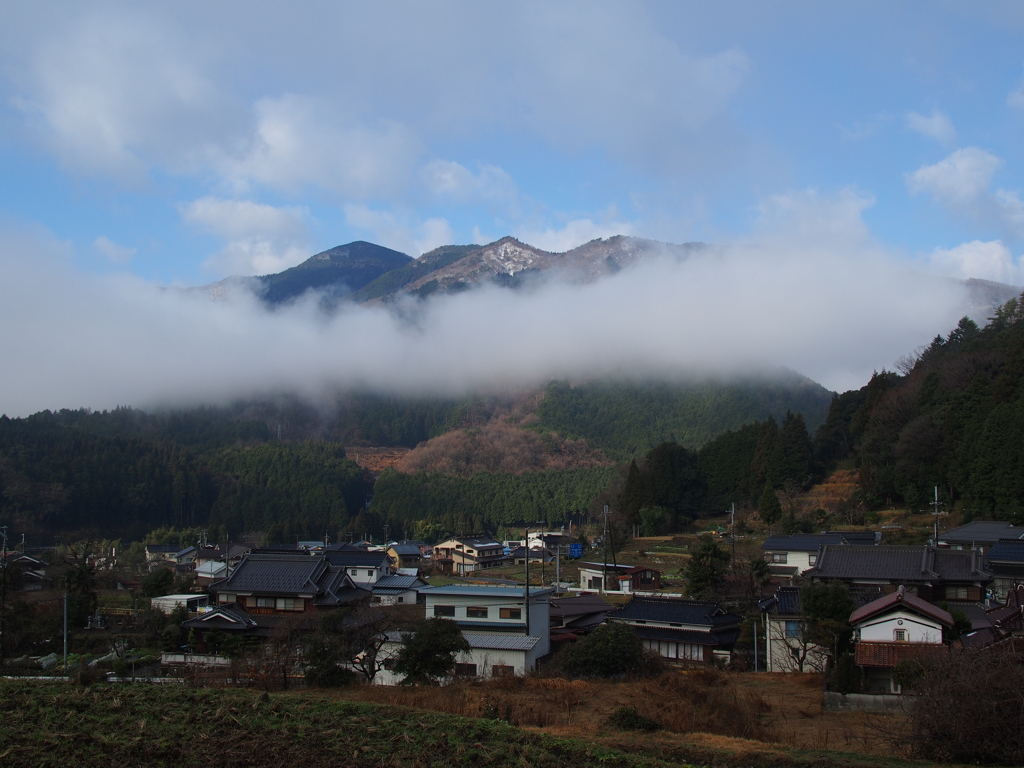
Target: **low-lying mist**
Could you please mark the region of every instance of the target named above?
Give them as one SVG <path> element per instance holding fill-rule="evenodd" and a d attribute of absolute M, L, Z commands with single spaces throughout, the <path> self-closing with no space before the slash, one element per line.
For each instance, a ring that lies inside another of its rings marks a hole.
<path fill-rule="evenodd" d="M 327 317 L 314 296 L 272 311 L 244 292 L 216 302 L 198 292 L 169 290 L 130 276 L 99 277 L 78 271 L 69 250 L 40 232 L 0 231 L 0 412 L 19 417 L 42 409 L 187 406 L 291 392 L 314 401 L 336 390 L 353 388 L 391 394 L 458 395 L 471 391 L 540 385 L 552 378 L 580 379 L 604 375 L 641 379 L 744 375 L 785 365 L 837 391 L 862 386 L 873 372 L 951 328 L 968 309 L 964 284 L 920 271 L 876 248 L 808 245 L 778 239 L 758 246 L 740 244 L 713 249 L 687 260 L 656 258 L 584 287 L 551 281 L 525 292 L 489 287 L 390 308 L 347 306 Z"/>

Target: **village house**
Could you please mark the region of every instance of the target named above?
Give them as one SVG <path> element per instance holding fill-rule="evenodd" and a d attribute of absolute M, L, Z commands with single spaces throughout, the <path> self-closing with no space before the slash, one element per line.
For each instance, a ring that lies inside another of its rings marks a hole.
<path fill-rule="evenodd" d="M 588 562 L 583 562 L 579 564 L 580 586 L 583 590 L 610 593 L 630 594 L 636 592 L 649 592 L 661 589 L 661 572 L 649 567 L 620 564 L 608 564 Z"/>
<path fill-rule="evenodd" d="M 313 557 L 326 559 L 332 566 L 344 569 L 355 583 L 368 589 L 381 580 L 394 575 L 394 563 L 384 550 L 368 551 L 345 544 L 338 549 L 326 548 L 320 553 L 313 553 Z"/>
<path fill-rule="evenodd" d="M 994 596 L 997 600 L 1005 600 L 1008 594 L 1014 591 L 1016 585 L 1024 582 L 1024 539 L 1008 538 L 1000 539 L 988 549 L 984 556 L 985 569 L 993 574 L 993 580 L 991 588 Z"/>
<path fill-rule="evenodd" d="M 891 594 L 900 587 L 934 605 L 944 601 L 956 606 L 980 605 L 985 598 L 987 586 L 992 582 L 992 575 L 984 570 L 981 553 L 976 550 L 957 550 L 939 549 L 929 545 L 917 546 L 838 546 L 826 544 L 822 546 L 815 566 L 805 571 L 804 577 L 816 582 L 825 582 L 835 579 L 845 582 L 854 590 L 864 593 L 872 591 L 882 594 Z"/>
<path fill-rule="evenodd" d="M 441 572 L 462 575 L 503 565 L 506 561 L 502 544 L 487 537 L 454 537 L 436 545 L 433 550 L 432 560 Z"/>
<path fill-rule="evenodd" d="M 38 591 L 49 585 L 50 581 L 45 574 L 48 563 L 40 559 L 16 550 L 11 550 L 6 553 L 6 559 L 3 566 L 9 575 L 8 588 L 12 591 Z"/>
<path fill-rule="evenodd" d="M 416 604 L 420 593 L 430 587 L 418 576 L 396 573 L 382 578 L 371 585 L 372 593 L 372 603 L 381 605 Z"/>
<path fill-rule="evenodd" d="M 401 541 L 393 544 L 387 548 L 387 553 L 399 568 L 418 568 L 427 559 L 423 551 L 428 548 L 425 542 L 415 541 Z"/>
<path fill-rule="evenodd" d="M 950 613 L 916 596 L 899 586 L 897 590 L 855 610 L 848 619 L 854 628 L 856 664 L 863 669 L 862 692 L 872 694 L 901 694 L 900 686 L 893 680 L 892 671 L 900 662 L 942 656 L 949 652 L 945 635 L 954 627 L 954 620 Z"/>
<path fill-rule="evenodd" d="M 644 647 L 655 651 L 666 660 L 709 664 L 715 661 L 727 664 L 740 631 L 741 616 L 728 612 L 716 601 L 702 601 L 678 598 L 633 596 L 622 608 L 609 614 L 608 621 L 629 625 L 643 641 Z"/>
<path fill-rule="evenodd" d="M 550 588 L 530 588 L 527 606 L 526 589 L 521 587 L 452 585 L 424 590 L 427 618 L 442 618 L 456 622 L 471 647 L 470 651 L 458 655 L 455 674 L 460 676 L 486 678 L 505 675 L 525 675 L 535 669 L 538 660 L 550 652 L 550 600 L 554 590 Z M 392 672 L 393 664 L 386 664 L 384 668 L 373 681 L 380 684 L 397 684 L 401 678 Z M 401 643 L 401 633 L 390 633 L 388 645 L 382 652 L 385 658 L 395 658 Z"/>
<path fill-rule="evenodd" d="M 807 629 L 802 610 L 800 587 L 779 585 L 774 595 L 759 601 L 759 608 L 763 613 L 766 650 L 766 667 L 768 672 L 820 672 L 824 670 L 828 651 L 811 642 L 807 636 Z"/>
<path fill-rule="evenodd" d="M 844 546 L 874 546 L 880 538 L 875 533 L 870 532 L 827 532 L 820 534 L 772 535 L 761 546 L 771 573 L 774 577 L 791 580 L 816 565 L 819 551 L 823 545 Z"/>
<path fill-rule="evenodd" d="M 570 597 L 553 597 L 550 601 L 550 624 L 551 642 L 556 643 L 576 640 L 582 635 L 590 632 L 606 620 L 607 615 L 615 607 L 596 595 L 578 595 Z"/>
<path fill-rule="evenodd" d="M 984 553 L 990 550 L 1000 539 L 1024 539 L 1024 528 L 1016 527 L 1006 521 L 974 521 L 939 534 L 936 542 L 939 547 L 957 550 L 975 549 Z"/>

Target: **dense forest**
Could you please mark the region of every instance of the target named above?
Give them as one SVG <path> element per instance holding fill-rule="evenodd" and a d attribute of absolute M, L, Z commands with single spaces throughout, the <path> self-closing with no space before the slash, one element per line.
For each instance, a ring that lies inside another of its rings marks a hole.
<path fill-rule="evenodd" d="M 760 379 L 731 383 L 708 381 L 671 385 L 656 383 L 643 384 L 601 381 L 571 386 L 565 382 L 556 381 L 549 384 L 537 410 L 541 428 L 557 432 L 567 438 L 585 439 L 591 447 L 603 450 L 611 459 L 628 460 L 644 453 L 661 442 L 672 441 L 690 449 L 697 449 L 721 433 L 770 416 L 780 420 L 788 411 L 801 414 L 812 430 L 823 421 L 829 409 L 831 394 L 819 385 L 795 374 L 782 372 L 776 380 Z"/>
<path fill-rule="evenodd" d="M 127 408 L 99 414 L 82 411 L 43 412 L 22 420 L 0 417 L 0 521 L 18 531 L 30 533 L 89 530 L 133 539 L 159 526 L 222 525 L 237 533 L 244 529 L 265 530 L 274 523 L 290 519 L 314 530 L 342 528 L 363 506 L 368 489 L 360 469 L 345 457 L 342 447 L 321 441 L 288 443 L 266 440 L 266 424 L 232 420 L 214 409 L 153 417 Z"/>

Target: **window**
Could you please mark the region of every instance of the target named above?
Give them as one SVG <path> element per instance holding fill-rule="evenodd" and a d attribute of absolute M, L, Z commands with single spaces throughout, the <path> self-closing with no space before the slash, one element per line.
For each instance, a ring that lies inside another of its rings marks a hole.
<path fill-rule="evenodd" d="M 513 676 L 515 672 L 514 667 L 509 665 L 492 665 L 491 670 L 492 677 L 509 676 Z"/>
<path fill-rule="evenodd" d="M 377 604 L 381 603 L 381 597 L 379 596 L 373 596 L 371 599 L 371 603 Z"/>
<path fill-rule="evenodd" d="M 519 608 L 499 608 L 499 617 L 502 619 L 507 619 L 520 620 L 522 617 L 522 610 Z"/>
<path fill-rule="evenodd" d="M 434 617 L 455 617 L 455 606 L 434 605 Z"/>
<path fill-rule="evenodd" d="M 404 601 L 404 597 L 400 596 L 397 598 L 397 602 L 399 603 L 403 603 Z"/>
<path fill-rule="evenodd" d="M 477 674 L 477 668 L 476 664 L 468 663 L 457 663 L 455 666 L 454 672 L 456 676 L 475 677 Z"/>
<path fill-rule="evenodd" d="M 784 553 L 766 553 L 766 560 L 771 563 L 778 564 L 787 564 L 787 553 L 783 552 Z"/>
<path fill-rule="evenodd" d="M 393 670 L 395 667 L 397 662 L 396 658 L 391 657 L 384 660 L 383 665 L 384 669 L 389 670 Z"/>
<path fill-rule="evenodd" d="M 797 621 L 785 621 L 785 638 L 800 638 L 801 636 L 800 623 Z"/>
<path fill-rule="evenodd" d="M 945 595 L 947 599 L 953 599 L 964 600 L 968 599 L 968 587 L 964 586 L 947 586 L 945 590 Z"/>
<path fill-rule="evenodd" d="M 899 642 L 903 642 L 907 641 L 907 629 L 894 629 L 894 641 Z"/>
<path fill-rule="evenodd" d="M 488 607 L 480 607 L 468 606 L 466 609 L 466 614 L 468 618 L 488 618 Z"/>
<path fill-rule="evenodd" d="M 256 600 L 256 607 L 260 607 L 273 608 L 275 604 L 274 598 L 262 597 L 257 597 Z"/>
<path fill-rule="evenodd" d="M 817 558 L 817 554 L 812 554 L 810 555 L 809 556 L 809 565 L 814 566 L 816 565 Z"/>
<path fill-rule="evenodd" d="M 277 598 L 275 607 L 279 610 L 302 610 L 303 602 L 301 599 L 293 598 Z"/>
<path fill-rule="evenodd" d="M 236 594 L 230 593 L 222 593 L 218 595 L 218 602 L 223 603 L 235 603 L 237 598 Z"/>

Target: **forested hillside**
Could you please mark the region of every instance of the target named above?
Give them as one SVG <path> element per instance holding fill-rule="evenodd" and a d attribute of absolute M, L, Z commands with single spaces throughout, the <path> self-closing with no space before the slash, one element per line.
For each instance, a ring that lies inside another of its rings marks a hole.
<path fill-rule="evenodd" d="M 1024 520 L 1024 321 L 1024 303 L 1015 299 L 1002 306 L 982 329 L 966 317 L 947 337 L 938 336 L 924 351 L 901 362 L 902 374 L 884 371 L 876 374 L 864 388 L 836 398 L 816 442 L 819 457 L 830 465 L 852 456 L 859 469 L 861 486 L 867 501 L 876 506 L 903 502 L 912 509 L 925 508 L 938 484 L 941 500 L 960 504 L 967 516 L 978 515 Z"/>
<path fill-rule="evenodd" d="M 802 413 L 807 426 L 813 430 L 825 419 L 832 395 L 820 385 L 790 372 L 774 378 L 767 377 L 734 382 L 708 381 L 668 385 L 659 383 L 638 384 L 601 381 L 572 386 L 565 382 L 551 382 L 537 410 L 541 427 L 569 438 L 583 438 L 594 448 L 602 449 L 609 457 L 624 460 L 640 455 L 661 442 L 672 441 L 691 449 L 697 449 L 721 433 L 770 416 L 780 421 L 787 412 Z"/>
<path fill-rule="evenodd" d="M 344 458 L 344 450 L 334 444 L 316 441 L 291 444 L 266 441 L 266 424 L 234 421 L 213 410 L 156 417 L 125 409 L 99 414 L 82 411 L 42 412 L 26 419 L 0 418 L 0 521 L 18 531 L 30 533 L 91 530 L 134 539 L 159 526 L 224 525 L 231 531 L 262 530 L 285 519 L 312 530 L 343 527 L 362 507 L 367 490 L 359 467 Z"/>

